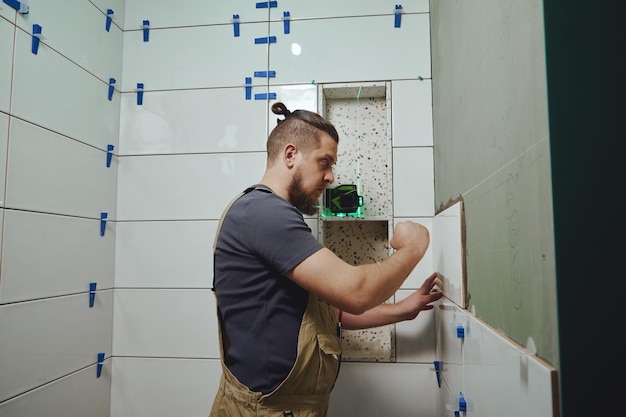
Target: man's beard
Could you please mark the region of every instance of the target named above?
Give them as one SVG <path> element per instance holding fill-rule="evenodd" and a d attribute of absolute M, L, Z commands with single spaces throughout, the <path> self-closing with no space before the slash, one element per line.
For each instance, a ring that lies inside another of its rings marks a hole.
<path fill-rule="evenodd" d="M 302 187 L 302 177 L 300 171 L 296 172 L 288 189 L 289 202 L 296 207 L 301 213 L 308 215 L 315 215 L 318 211 L 318 197 L 313 197 L 305 192 Z"/>

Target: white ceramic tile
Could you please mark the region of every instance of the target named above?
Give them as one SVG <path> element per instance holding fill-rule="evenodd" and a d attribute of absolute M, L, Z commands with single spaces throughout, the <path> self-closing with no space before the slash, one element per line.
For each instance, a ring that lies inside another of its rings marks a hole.
<path fill-rule="evenodd" d="M 437 386 L 433 372 L 428 368 L 433 365 L 419 364 L 363 363 L 347 363 L 342 363 L 339 375 L 331 396 L 328 417 L 343 417 L 350 416 L 369 417 L 392 416 L 435 416 L 435 398 Z"/>
<path fill-rule="evenodd" d="M 432 365 L 436 357 L 435 343 L 436 339 L 435 334 L 435 325 L 434 310 L 420 312 L 414 320 L 398 322 L 395 326 L 396 362 L 401 363 L 424 363 Z M 404 290 L 398 290 L 395 295 L 395 302 L 399 302 L 408 296 L 414 291 Z"/>
<path fill-rule="evenodd" d="M 3 207 L 5 204 L 4 197 L 5 199 L 5 188 L 6 168 L 7 154 L 8 134 L 9 115 L 0 112 L 0 207 Z"/>
<path fill-rule="evenodd" d="M 162 359 L 126 358 L 114 357 L 113 362 L 113 383 L 111 391 L 111 412 L 110 417 L 169 417 L 179 415 L 183 415 L 187 417 L 206 417 L 209 413 L 216 393 L 219 386 L 219 380 L 221 373 L 221 365 L 219 360 L 194 359 Z"/>
<path fill-rule="evenodd" d="M 113 355 L 120 356 L 173 357 L 219 358 L 217 320 L 214 293 L 209 289 L 117 289 L 115 294 L 114 315 Z"/>
<path fill-rule="evenodd" d="M 66 216 L 59 216 L 23 211 L 5 210 L 4 235 L 5 240 L 2 249 L 4 261 L 1 266 L 0 304 L 5 303 L 89 291 L 89 282 L 97 282 L 97 289 L 105 289 L 113 287 L 115 233 L 110 233 L 100 236 L 100 221 L 96 220 Z"/>
<path fill-rule="evenodd" d="M 393 211 L 395 217 L 434 216 L 434 183 L 433 160 L 433 148 L 393 148 L 393 159 L 392 163 L 393 177 Z"/>
<path fill-rule="evenodd" d="M 6 193 L 6 207 L 88 217 L 100 219 L 100 212 L 107 212 L 109 220 L 115 218 L 116 171 L 114 160 L 109 168 L 106 167 L 106 153 L 102 151 L 59 135 L 17 119 L 13 119 L 11 126 Z"/>
<path fill-rule="evenodd" d="M 116 235 L 115 284 L 116 288 L 130 287 L 187 288 L 211 288 L 213 283 L 213 244 L 218 220 L 206 221 L 144 222 L 120 222 L 116 224 Z"/>
<path fill-rule="evenodd" d="M 183 219 L 219 219 L 225 206 L 236 194 L 259 181 L 265 169 L 266 159 L 265 153 L 243 153 L 237 154 L 181 155 L 168 156 L 132 157 L 119 158 L 118 177 L 117 216 L 118 220 L 160 220 Z"/>
<path fill-rule="evenodd" d="M 431 236 L 431 242 L 423 257 L 403 283 L 400 289 L 416 289 L 420 287 L 425 279 L 435 271 L 433 263 L 432 234 L 432 218 L 426 217 L 421 218 L 395 218 L 393 223 L 394 227 L 400 222 L 405 221 L 410 221 L 422 224 L 422 225 L 428 229 Z"/>
<path fill-rule="evenodd" d="M 96 292 L 94 306 L 90 309 L 88 292 L 82 294 L 0 306 L 0 374 L 4 375 L 0 380 L 0 402 L 97 362 L 98 352 L 104 352 L 107 358 L 111 356 L 112 320 L 112 305 L 113 295 L 111 289 Z"/>
<path fill-rule="evenodd" d="M 427 79 L 421 80 L 395 80 L 391 82 L 392 108 L 392 143 L 394 147 L 419 146 L 433 146 L 432 98 L 431 87 L 431 80 Z"/>
<path fill-rule="evenodd" d="M 4 19 L 0 18 L 0 111 L 8 112 L 10 105 L 10 93 L 12 74 L 13 51 L 14 35 L 15 26 Z M 4 134 L 4 128 L 1 133 Z M 9 6 L 4 5 L 5 8 Z"/>
<path fill-rule="evenodd" d="M 108 100 L 108 79 L 104 82 L 80 68 L 49 48 L 40 47 L 37 56 L 31 52 L 31 36 L 18 30 L 15 58 L 12 115 L 105 150 L 110 143 L 116 146 L 119 133 L 119 94 L 114 94 L 111 101 Z M 113 79 L 120 76 L 112 74 Z"/>
<path fill-rule="evenodd" d="M 444 293 L 448 299 L 454 302 L 462 308 L 467 308 L 466 301 L 466 293 L 464 271 L 464 250 L 462 241 L 463 233 L 462 227 L 464 226 L 463 217 L 463 203 L 459 201 L 439 213 L 433 218 L 433 232 L 431 238 L 431 245 L 433 249 L 433 258 L 435 270 L 437 271 L 443 283 L 443 289 Z"/>
<path fill-rule="evenodd" d="M 314 2 L 304 2 L 297 0 L 281 0 L 276 8 L 271 9 L 272 19 L 283 18 L 283 11 L 289 11 L 292 20 L 312 18 L 345 17 L 375 15 L 393 15 L 389 17 L 392 27 L 394 24 L 394 20 L 395 6 L 397 2 L 390 1 L 370 0 L 360 0 L 357 2 L 346 1 L 338 2 L 334 0 L 318 0 Z M 429 12 L 429 0 L 411 0 L 413 1 L 401 3 L 403 13 Z M 401 27 L 404 22 L 401 20 Z"/>
<path fill-rule="evenodd" d="M 436 324 L 436 342 L 437 360 L 441 362 L 441 388 L 439 392 L 441 405 L 445 405 L 445 403 L 450 401 L 448 396 L 463 390 L 462 367 L 463 362 L 462 355 L 462 349 L 463 339 L 459 338 L 457 332 L 458 326 L 462 326 L 464 330 L 467 326 L 467 319 L 465 314 L 458 306 L 444 298 L 438 302 L 434 311 Z"/>
<path fill-rule="evenodd" d="M 291 111 L 302 109 L 320 113 L 321 111 L 318 107 L 318 87 L 314 84 L 301 84 L 297 85 L 275 85 L 270 88 L 268 92 L 276 94 L 276 99 L 269 102 L 268 109 L 268 128 L 267 137 L 270 133 L 277 125 L 277 119 L 282 119 L 283 117 L 274 114 L 271 110 L 271 105 L 277 102 L 283 102 L 287 107 Z"/>
<path fill-rule="evenodd" d="M 98 379 L 96 365 L 92 365 L 77 372 L 49 383 L 5 402 L 0 403 L 0 414 L 4 417 L 19 417 L 44 415 L 50 417 L 110 417 L 111 359 L 106 359 L 103 363 L 101 374 Z"/>
<path fill-rule="evenodd" d="M 125 0 L 91 0 L 89 1 L 103 13 L 103 26 L 106 22 L 107 9 L 111 9 L 113 11 L 111 27 L 116 26 L 121 29 L 124 28 L 125 14 Z"/>
<path fill-rule="evenodd" d="M 77 65 L 94 74 L 102 80 L 106 80 L 110 77 L 118 77 L 121 73 L 121 64 L 122 33 L 118 26 L 112 25 L 108 33 L 105 28 L 106 16 L 89 1 L 81 0 L 64 0 L 63 7 L 59 7 L 57 3 L 44 0 L 29 0 L 30 12 L 25 15 L 18 15 L 17 24 L 25 33 L 31 35 L 33 24 L 39 24 L 42 28 L 42 36 L 39 48 L 43 50 L 49 48 L 53 49 Z M 42 64 L 38 69 L 46 68 Z M 65 81 L 71 82 L 71 78 Z"/>
<path fill-rule="evenodd" d="M 508 415 L 516 417 L 532 416 L 541 417 L 552 417 L 556 399 L 552 397 L 554 369 L 548 366 L 521 347 L 512 343 L 507 339 L 479 320 L 468 314 L 468 333 L 463 346 L 464 389 L 463 394 L 471 402 L 472 408 L 468 414 L 489 417 Z"/>
<path fill-rule="evenodd" d="M 413 78 L 419 77 L 430 78 L 430 43 L 429 14 L 415 14 L 403 16 L 402 28 L 394 28 L 392 16 L 381 16 L 295 21 L 291 23 L 291 33 L 287 35 L 282 34 L 282 23 L 276 22 L 270 24 L 270 33 L 276 34 L 277 40 L 270 48 L 270 69 L 276 70 L 276 77 L 269 80 L 271 84 L 326 83 L 332 82 L 367 81 Z"/>
<path fill-rule="evenodd" d="M 223 88 L 156 92 L 144 91 L 142 105 L 137 105 L 137 93 L 123 93 L 121 100 L 120 129 L 120 141 L 119 154 L 145 154 L 256 151 L 265 151 L 267 135 L 267 102 L 258 100 L 246 100 L 244 88 Z M 150 88 L 147 83 L 143 88 Z"/>
<path fill-rule="evenodd" d="M 267 38 L 267 23 L 248 23 L 240 25 L 245 33 L 238 37 L 233 36 L 233 28 L 229 25 L 184 27 L 185 28 L 150 30 L 149 41 L 144 43 L 142 32 L 125 32 L 124 37 L 123 57 L 124 67 L 122 86 L 122 91 L 135 91 L 137 83 L 143 83 L 146 90 L 222 87 L 241 87 L 243 95 L 246 77 L 252 77 L 253 85 L 267 85 L 267 79 L 253 77 L 255 71 L 267 71 L 268 44 L 255 44 L 255 38 Z"/>
<path fill-rule="evenodd" d="M 134 0 L 126 2 L 125 18 L 126 22 L 126 30 L 133 30 L 142 25 L 143 20 L 150 20 L 150 28 L 157 28 L 181 26 L 209 25 L 231 23 L 235 14 L 239 15 L 240 22 L 263 21 L 267 20 L 269 15 L 268 8 L 256 8 L 256 2 L 247 0 L 231 0 L 227 2 L 208 2 L 204 0 L 189 0 L 182 4 L 166 0 Z M 235 36 L 232 28 L 230 36 Z M 240 27 L 242 37 L 244 30 Z"/>

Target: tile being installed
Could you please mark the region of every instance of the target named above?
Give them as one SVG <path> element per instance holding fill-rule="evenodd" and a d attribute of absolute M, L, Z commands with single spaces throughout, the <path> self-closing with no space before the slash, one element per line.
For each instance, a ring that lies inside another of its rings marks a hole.
<path fill-rule="evenodd" d="M 439 213 L 433 218 L 431 242 L 434 267 L 443 283 L 443 291 L 447 298 L 462 308 L 467 308 L 466 284 L 464 270 L 464 227 L 463 204 L 462 199 Z"/>

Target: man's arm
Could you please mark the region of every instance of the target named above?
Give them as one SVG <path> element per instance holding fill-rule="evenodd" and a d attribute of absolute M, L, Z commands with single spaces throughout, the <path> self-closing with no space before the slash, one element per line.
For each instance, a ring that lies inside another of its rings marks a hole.
<path fill-rule="evenodd" d="M 429 230 L 417 223 L 406 221 L 396 225 L 390 244 L 396 250 L 393 254 L 379 263 L 354 266 L 344 261 L 327 248 L 323 248 L 307 258 L 288 273 L 288 277 L 304 288 L 320 297 L 333 306 L 345 312 L 356 314 L 361 314 L 383 303 L 393 295 L 424 255 L 429 245 Z"/>
<path fill-rule="evenodd" d="M 391 324 L 416 318 L 419 312 L 433 309 L 433 303 L 441 298 L 443 294 L 440 290 L 435 288 L 441 284 L 439 279 L 437 273 L 433 273 L 427 278 L 419 289 L 412 293 L 406 298 L 394 304 L 381 304 L 361 314 L 357 315 L 346 312 L 342 313 L 342 328 L 350 330 L 365 329 Z"/>

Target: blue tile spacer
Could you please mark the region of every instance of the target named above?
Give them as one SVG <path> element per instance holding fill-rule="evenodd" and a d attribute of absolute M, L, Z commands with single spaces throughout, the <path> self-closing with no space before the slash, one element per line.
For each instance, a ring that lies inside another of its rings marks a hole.
<path fill-rule="evenodd" d="M 18 1 L 14 0 L 3 0 L 3 2 L 17 11 L 18 13 L 23 14 L 28 14 L 29 12 L 29 6 L 23 2 Z"/>
<path fill-rule="evenodd" d="M 232 22 L 233 24 L 234 33 L 234 37 L 239 37 L 240 35 L 240 23 L 239 14 L 233 14 Z"/>
<path fill-rule="evenodd" d="M 257 100 L 275 100 L 277 96 L 275 92 L 272 92 L 268 93 L 259 93 L 255 94 L 254 99 Z"/>
<path fill-rule="evenodd" d="M 459 401 L 459 411 L 462 412 L 466 412 L 467 410 L 467 403 L 461 391 Z"/>
<path fill-rule="evenodd" d="M 395 5 L 394 13 L 395 17 L 394 23 L 394 27 L 399 28 L 401 25 L 402 5 Z"/>
<path fill-rule="evenodd" d="M 113 96 L 114 90 L 114 85 L 116 82 L 115 78 L 109 78 L 108 91 L 108 100 L 111 101 Z"/>
<path fill-rule="evenodd" d="M 259 78 L 275 78 L 276 76 L 276 71 L 272 70 L 268 71 L 255 71 L 254 73 L 254 77 Z"/>
<path fill-rule="evenodd" d="M 255 44 L 261 44 L 276 43 L 276 36 L 271 36 L 267 37 L 255 38 Z"/>
<path fill-rule="evenodd" d="M 142 29 L 143 27 L 143 42 L 148 42 L 149 40 L 149 33 L 150 21 L 148 20 L 143 20 Z"/>
<path fill-rule="evenodd" d="M 33 54 L 37 54 L 38 53 L 38 49 L 40 42 L 42 30 L 42 27 L 38 24 L 33 24 L 32 31 L 32 41 L 31 50 Z"/>
<path fill-rule="evenodd" d="M 441 388 L 441 373 L 442 369 L 441 365 L 441 361 L 434 361 L 434 364 L 437 381 L 438 387 Z"/>
<path fill-rule="evenodd" d="M 144 85 L 144 83 L 137 83 L 137 105 L 142 105 L 143 103 Z"/>
<path fill-rule="evenodd" d="M 112 152 L 114 148 L 114 145 L 108 143 L 107 148 L 106 167 L 109 168 L 111 164 L 112 156 Z"/>
<path fill-rule="evenodd" d="M 247 100 L 251 100 L 251 95 L 252 87 L 251 85 L 252 81 L 252 77 L 246 77 L 245 80 L 245 85 L 246 83 L 245 90 L 245 99 Z"/>
<path fill-rule="evenodd" d="M 94 305 L 96 292 L 97 283 L 95 282 L 90 282 L 89 285 L 89 306 L 91 309 Z"/>
<path fill-rule="evenodd" d="M 290 34 L 290 12 L 288 11 L 284 11 L 283 14 L 284 34 Z"/>
<path fill-rule="evenodd" d="M 104 236 L 105 234 L 106 224 L 106 220 L 108 217 L 108 213 L 106 212 L 101 212 L 100 221 L 100 236 Z"/>
<path fill-rule="evenodd" d="M 457 325 L 456 332 L 457 334 L 457 338 L 459 338 L 463 339 L 465 336 L 465 330 L 463 326 L 461 325 Z"/>
<path fill-rule="evenodd" d="M 107 15 L 106 18 L 105 28 L 108 33 L 110 30 L 111 25 L 114 13 L 115 12 L 111 9 L 107 9 L 106 14 Z"/>
<path fill-rule="evenodd" d="M 100 378 L 102 372 L 104 357 L 105 359 L 105 353 L 103 352 L 99 352 L 97 358 L 97 378 Z"/>
<path fill-rule="evenodd" d="M 258 2 L 256 3 L 256 7 L 257 9 L 266 8 L 276 8 L 277 6 L 277 1 L 269 1 L 267 2 Z"/>

